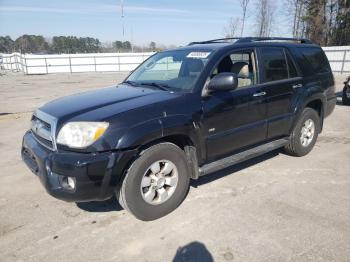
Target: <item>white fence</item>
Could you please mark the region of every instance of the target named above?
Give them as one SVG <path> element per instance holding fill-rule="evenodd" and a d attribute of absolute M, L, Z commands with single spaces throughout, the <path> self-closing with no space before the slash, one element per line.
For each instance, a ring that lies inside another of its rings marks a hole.
<path fill-rule="evenodd" d="M 6 70 L 21 71 L 27 74 L 44 74 L 66 72 L 74 73 L 77 72 L 96 72 L 119 71 L 131 71 L 146 59 L 154 53 L 106 53 L 61 55 L 37 55 L 13 53 L 14 54 L 2 54 L 3 63 L 2 65 Z M 336 47 L 325 47 L 323 48 L 329 60 L 333 72 L 341 74 L 350 74 L 350 46 L 338 46 Z"/>
<path fill-rule="evenodd" d="M 6 54 L 2 55 L 2 65 L 5 70 L 20 71 L 24 72 L 26 74 L 38 74 L 61 73 L 66 72 L 70 73 L 83 72 L 97 72 L 120 71 L 131 71 L 146 59 L 154 53 L 101 53 L 79 54 L 73 54 L 69 55 L 65 54 L 59 55 L 38 55 L 14 53 L 12 54 Z"/>
<path fill-rule="evenodd" d="M 332 47 L 322 47 L 325 52 L 329 61 L 333 72 L 336 73 L 345 74 L 350 74 L 350 46 L 336 46 Z"/>

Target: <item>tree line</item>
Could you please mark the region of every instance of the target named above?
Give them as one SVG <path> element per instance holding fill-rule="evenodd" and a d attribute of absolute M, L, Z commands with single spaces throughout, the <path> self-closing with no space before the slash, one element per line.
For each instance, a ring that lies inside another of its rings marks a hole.
<path fill-rule="evenodd" d="M 288 1 L 293 18 L 293 23 L 292 32 L 294 37 L 308 37 L 313 41 L 321 45 L 350 45 L 350 0 L 288 0 Z"/>
<path fill-rule="evenodd" d="M 307 38 L 314 42 L 323 46 L 338 45 L 350 45 L 350 0 L 283 0 L 283 6 L 281 10 L 277 9 L 275 0 L 239 0 L 242 13 L 242 17 L 233 17 L 229 19 L 224 31 L 226 37 L 232 37 L 243 36 L 245 22 L 247 15 L 247 11 L 250 10 L 250 15 L 254 18 L 255 36 L 260 37 L 267 37 L 278 34 L 275 29 L 278 28 L 277 14 L 283 14 L 286 20 L 288 20 L 290 35 L 296 38 Z"/>
<path fill-rule="evenodd" d="M 142 51 L 154 51 L 158 50 L 156 43 L 152 41 L 147 47 L 132 46 L 131 42 L 127 41 L 116 41 L 108 43 L 101 43 L 99 39 L 88 37 L 64 36 L 55 36 L 50 39 L 47 39 L 40 35 L 23 35 L 14 40 L 12 40 L 10 36 L 0 36 L 0 53 L 7 53 L 18 52 L 22 53 L 45 54 L 55 53 L 56 54 L 92 53 L 105 52 L 119 52 Z"/>

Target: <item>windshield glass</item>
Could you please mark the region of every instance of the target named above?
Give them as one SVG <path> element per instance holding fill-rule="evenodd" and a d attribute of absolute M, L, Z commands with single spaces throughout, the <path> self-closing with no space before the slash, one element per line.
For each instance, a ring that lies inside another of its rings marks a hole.
<path fill-rule="evenodd" d="M 131 74 L 125 82 L 136 85 L 143 85 L 164 90 L 177 91 L 191 91 L 193 88 L 195 83 L 205 66 L 211 53 L 210 51 L 200 51 L 178 50 L 176 51 L 167 51 L 155 54 L 147 60 Z"/>

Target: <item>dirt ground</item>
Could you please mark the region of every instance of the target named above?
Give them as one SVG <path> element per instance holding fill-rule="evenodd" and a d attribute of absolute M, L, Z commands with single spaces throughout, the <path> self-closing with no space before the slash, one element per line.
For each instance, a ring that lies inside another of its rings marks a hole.
<path fill-rule="evenodd" d="M 68 203 L 57 200 L 48 195 L 38 180 L 20 160 L 21 138 L 29 126 L 30 113 L 37 107 L 57 97 L 95 88 L 112 85 L 122 80 L 125 74 L 111 73 L 59 74 L 30 76 L 2 72 L 0 81 L 0 261 L 213 261 L 350 261 L 350 107 L 342 106 L 340 100 L 334 112 L 325 122 L 324 129 L 313 151 L 304 158 L 294 158 L 277 151 L 192 182 L 189 194 L 183 204 L 168 216 L 152 222 L 139 221 L 123 210 L 113 199 L 105 202 Z M 341 82 L 346 77 L 337 77 L 337 91 L 342 90 Z"/>

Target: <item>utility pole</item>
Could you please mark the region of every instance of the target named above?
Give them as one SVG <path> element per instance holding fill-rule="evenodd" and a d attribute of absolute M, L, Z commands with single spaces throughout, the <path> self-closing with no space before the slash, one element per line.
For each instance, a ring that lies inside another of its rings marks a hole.
<path fill-rule="evenodd" d="M 131 48 L 133 50 L 131 50 L 133 54 L 134 50 L 133 37 L 133 28 L 131 25 Z"/>
<path fill-rule="evenodd" d="M 123 41 L 125 36 L 125 32 L 124 17 L 124 0 L 121 0 L 121 13 L 122 25 L 122 29 Z"/>

